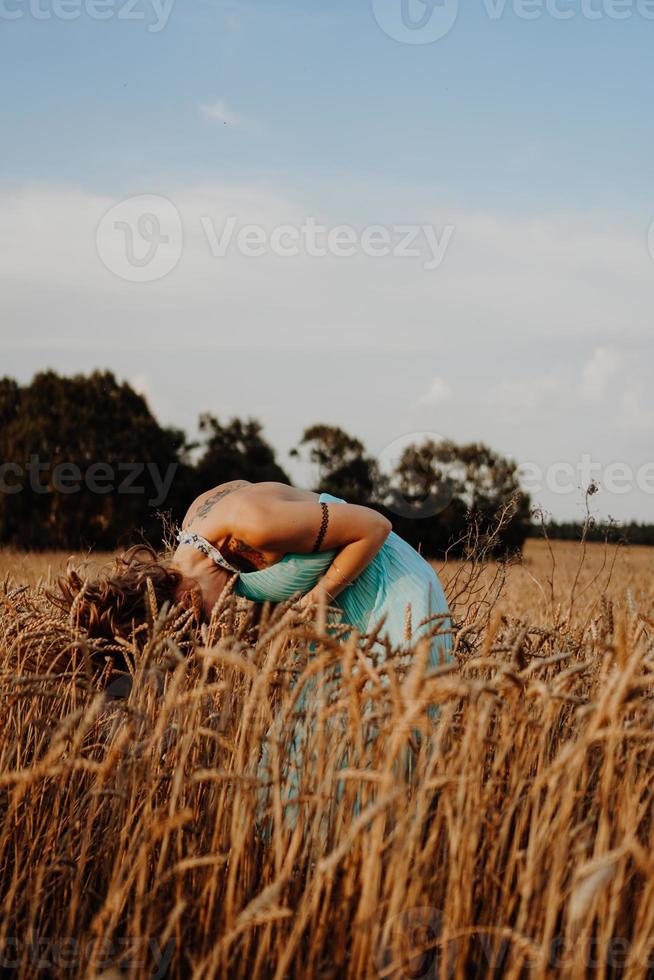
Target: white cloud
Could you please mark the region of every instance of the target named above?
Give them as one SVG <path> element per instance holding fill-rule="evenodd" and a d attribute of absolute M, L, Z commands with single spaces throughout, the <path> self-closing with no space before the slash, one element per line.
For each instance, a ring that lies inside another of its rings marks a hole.
<path fill-rule="evenodd" d="M 233 112 L 227 107 L 224 101 L 221 100 L 214 103 L 206 104 L 200 104 L 199 109 L 201 114 L 214 122 L 239 128 L 247 128 L 247 120 Z"/>
<path fill-rule="evenodd" d="M 442 377 L 438 376 L 433 379 L 428 391 L 421 397 L 421 403 L 427 405 L 434 405 L 442 403 L 449 400 L 452 396 L 452 391 L 450 386 Z"/>
<path fill-rule="evenodd" d="M 103 216 L 118 202 L 115 195 L 41 184 L 0 192 L 0 373 L 25 376 L 52 363 L 58 370 L 81 369 L 97 366 L 112 367 L 137 382 L 164 420 L 186 425 L 202 410 L 257 416 L 289 446 L 305 423 L 334 420 L 373 447 L 386 445 L 403 432 L 431 428 L 437 404 L 439 431 L 458 440 L 481 439 L 520 460 L 574 458 L 588 447 L 608 459 L 650 458 L 654 403 L 648 378 L 654 345 L 651 328 L 654 267 L 637 228 L 631 232 L 609 216 L 568 215 L 534 221 L 496 213 L 443 210 L 414 218 L 439 228 L 451 222 L 457 231 L 440 268 L 426 271 L 420 259 L 311 257 L 247 256 L 230 247 L 222 258 L 212 253 L 201 219 L 208 218 L 219 237 L 229 217 L 270 230 L 282 225 L 301 226 L 309 214 L 330 228 L 343 222 L 365 227 L 355 205 L 335 201 L 336 216 L 297 196 L 254 185 L 218 183 L 207 186 L 158 186 L 179 212 L 183 227 L 183 251 L 171 273 L 153 282 L 125 282 L 103 265 L 96 250 L 96 231 Z M 381 199 L 376 216 L 367 207 L 366 220 L 390 226 L 398 219 Z M 599 392 L 608 407 L 600 412 L 590 399 Z M 152 191 L 150 187 L 134 187 L 134 196 Z M 172 374 L 163 375 L 165 356 Z"/>
<path fill-rule="evenodd" d="M 178 343 L 181 325 L 189 342 L 235 343 L 257 349 L 264 342 L 286 345 L 439 348 L 445 343 L 463 362 L 478 346 L 495 349 L 488 377 L 505 377 L 504 364 L 515 345 L 545 339 L 551 348 L 613 333 L 650 343 L 654 266 L 639 238 L 615 231 L 608 266 L 602 228 L 593 237 L 582 217 L 571 214 L 565 227 L 561 220 L 536 223 L 494 214 L 444 212 L 423 217 L 438 227 L 449 221 L 456 225 L 456 236 L 439 269 L 425 271 L 421 261 L 359 255 L 346 259 L 331 256 L 283 258 L 269 253 L 249 258 L 232 246 L 222 258 L 212 254 L 202 220 L 207 218 L 219 237 L 231 215 L 237 217 L 239 228 L 252 223 L 270 230 L 285 224 L 299 228 L 313 211 L 317 221 L 333 227 L 343 220 L 279 193 L 243 184 L 159 188 L 179 210 L 184 230 L 183 252 L 176 268 L 163 279 L 145 283 L 124 282 L 105 269 L 94 245 L 98 223 L 118 199 L 105 194 L 41 185 L 0 193 L 0 300 L 8 322 L 21 318 L 20 340 L 72 335 L 119 345 L 139 334 L 161 344 Z M 543 397 L 539 392 L 499 389 L 502 399 Z M 603 354 L 588 368 L 590 383 L 607 359 Z M 451 383 L 451 360 L 439 376 Z M 357 213 L 344 216 L 356 226 Z M 383 225 L 385 214 L 381 204 L 378 222 Z"/>
<path fill-rule="evenodd" d="M 654 410 L 643 406 L 643 402 L 646 396 L 643 386 L 639 385 L 624 392 L 620 400 L 620 409 L 618 417 L 618 423 L 621 428 L 630 432 L 637 430 L 647 431 L 650 436 L 654 429 Z"/>
<path fill-rule="evenodd" d="M 595 349 L 591 358 L 583 368 L 581 393 L 584 399 L 599 400 L 604 404 L 613 406 L 612 419 L 608 424 L 626 433 L 633 433 L 646 430 L 654 431 L 654 404 L 651 387 L 642 380 L 643 373 L 647 376 L 648 364 L 638 357 L 620 350 L 613 346 L 603 346 Z"/>
<path fill-rule="evenodd" d="M 493 387 L 490 392 L 490 400 L 492 405 L 513 417 L 518 424 L 522 424 L 524 420 L 524 413 L 528 411 L 545 409 L 560 392 L 564 385 L 562 377 L 555 375 L 547 375 L 539 377 L 527 377 L 515 380 L 503 380 Z"/>
<path fill-rule="evenodd" d="M 624 359 L 622 354 L 617 348 L 610 346 L 602 346 L 595 349 L 591 358 L 584 366 L 582 373 L 582 394 L 588 398 L 597 398 L 606 394 L 610 383 L 616 376 L 622 367 Z"/>

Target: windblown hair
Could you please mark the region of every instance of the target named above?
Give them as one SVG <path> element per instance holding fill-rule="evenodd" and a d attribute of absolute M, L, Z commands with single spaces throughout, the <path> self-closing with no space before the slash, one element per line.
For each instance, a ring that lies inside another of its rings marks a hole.
<path fill-rule="evenodd" d="M 117 635 L 128 638 L 134 627 L 148 621 L 152 607 L 151 598 L 155 598 L 158 606 L 167 601 L 174 603 L 176 591 L 182 579 L 182 574 L 175 570 L 148 545 L 135 545 L 114 559 L 110 564 L 93 577 L 86 577 L 84 565 L 80 568 L 69 567 L 66 574 L 58 579 L 60 594 L 50 594 L 51 601 L 68 613 L 71 620 L 92 637 L 111 639 Z"/>

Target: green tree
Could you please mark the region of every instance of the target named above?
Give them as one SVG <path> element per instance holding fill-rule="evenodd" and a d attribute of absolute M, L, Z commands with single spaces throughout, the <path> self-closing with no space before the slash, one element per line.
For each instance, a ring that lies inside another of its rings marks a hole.
<path fill-rule="evenodd" d="M 82 548 L 88 545 L 111 548 L 134 537 L 139 530 L 155 540 L 161 530 L 157 511 L 174 505 L 174 479 L 184 461 L 185 436 L 180 430 L 161 428 L 142 397 L 126 383 L 118 383 L 112 373 L 98 371 L 88 376 L 61 377 L 51 370 L 38 374 L 25 387 L 8 378 L 0 379 L 0 459 L 4 464 L 3 491 L 0 495 L 0 541 L 31 548 Z"/>
<path fill-rule="evenodd" d="M 20 388 L 17 382 L 13 379 L 6 377 L 0 378 L 0 433 L 14 420 L 18 412 L 20 403 Z"/>
<path fill-rule="evenodd" d="M 364 445 L 358 438 L 350 436 L 341 427 L 318 424 L 305 429 L 298 449 L 291 454 L 301 457 L 301 449 L 308 449 L 308 460 L 317 467 L 318 483 L 316 490 L 328 492 L 344 498 L 349 502 L 369 505 L 379 502 L 384 493 L 384 481 L 376 460 L 366 454 Z"/>
<path fill-rule="evenodd" d="M 204 450 L 195 467 L 195 493 L 200 493 L 220 483 L 238 479 L 260 482 L 268 481 L 290 483 L 289 477 L 276 461 L 274 449 L 264 439 L 260 423 L 252 419 L 244 421 L 235 417 L 226 425 L 222 425 L 211 413 L 200 416 L 199 429 L 205 437 Z"/>
<path fill-rule="evenodd" d="M 476 520 L 483 534 L 492 527 L 502 509 L 512 503 L 514 511 L 499 535 L 496 551 L 511 551 L 521 548 L 530 528 L 530 498 L 520 490 L 516 462 L 502 456 L 482 443 L 457 444 L 449 439 L 438 443 L 428 440 L 421 444 L 412 444 L 405 448 L 392 475 L 386 503 L 389 510 L 398 515 L 399 532 L 430 556 L 444 553 L 452 543 L 463 538 L 470 520 Z"/>

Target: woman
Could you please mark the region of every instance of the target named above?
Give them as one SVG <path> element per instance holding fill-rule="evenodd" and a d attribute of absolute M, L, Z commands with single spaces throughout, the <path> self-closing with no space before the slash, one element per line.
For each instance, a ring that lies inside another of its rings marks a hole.
<path fill-rule="evenodd" d="M 434 665 L 447 658 L 451 644 L 449 614 L 444 594 L 433 568 L 407 543 L 391 531 L 390 521 L 373 509 L 348 503 L 327 493 L 318 494 L 279 483 L 232 481 L 201 494 L 192 504 L 183 521 L 177 549 L 168 562 L 160 562 L 149 552 L 144 562 L 137 552 L 123 556 L 113 574 L 100 582 L 85 583 L 73 572 L 64 587 L 70 605 L 83 588 L 88 631 L 109 637 L 114 632 L 128 632 L 132 624 L 142 621 L 148 577 L 160 601 L 167 599 L 200 607 L 206 619 L 229 581 L 236 575 L 235 592 L 252 600 L 279 602 L 300 594 L 303 607 L 323 601 L 340 609 L 343 622 L 367 634 L 384 618 L 380 632 L 395 648 L 426 633 L 434 636 L 430 658 Z"/>

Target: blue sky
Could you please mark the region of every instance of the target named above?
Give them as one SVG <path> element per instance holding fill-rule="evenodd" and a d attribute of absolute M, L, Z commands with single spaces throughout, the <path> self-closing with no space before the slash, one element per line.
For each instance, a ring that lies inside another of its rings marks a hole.
<path fill-rule="evenodd" d="M 293 184 L 309 191 L 328 188 L 347 199 L 347 188 L 406 184 L 417 195 L 445 190 L 455 201 L 520 209 L 536 204 L 584 206 L 640 208 L 651 187 L 652 133 L 650 122 L 654 77 L 650 69 L 654 23 L 635 14 L 626 21 L 550 18 L 524 21 L 508 6 L 501 19 L 490 21 L 482 1 L 465 4 L 451 33 L 434 44 L 406 45 L 388 38 L 375 22 L 369 3 L 224 3 L 206 0 L 176 0 L 165 27 L 153 35 L 154 15 L 146 0 L 138 0 L 145 21 L 95 20 L 81 13 L 76 21 L 34 20 L 26 10 L 22 19 L 2 23 L 2 69 L 4 90 L 12 94 L 3 107 L 5 180 L 57 179 L 112 191 L 161 180 L 230 178 Z M 214 126 L 198 115 L 198 104 L 220 100 L 254 124 L 246 130 Z M 4 1 L 20 10 L 19 0 Z"/>
<path fill-rule="evenodd" d="M 5 0 L 0 5 L 0 76 L 5 96 L 0 114 L 3 142 L 0 188 L 1 371 L 26 379 L 43 366 L 65 371 L 108 366 L 141 386 L 159 417 L 192 428 L 199 411 L 259 416 L 282 456 L 314 420 L 342 423 L 380 453 L 398 438 L 421 432 L 482 439 L 520 460 L 546 468 L 590 454 L 603 467 L 620 462 L 639 468 L 650 462 L 654 405 L 651 387 L 654 262 L 647 246 L 654 213 L 651 55 L 654 21 L 642 15 L 648 0 L 555 0 L 528 21 L 513 0 L 494 18 L 492 0 L 462 4 L 451 31 L 429 44 L 401 43 L 379 26 L 395 22 L 401 0 L 329 4 L 176 0 L 163 24 L 149 0 L 137 0 L 127 21 L 123 0 L 106 0 L 107 20 L 93 19 L 86 0 L 68 0 L 71 21 L 55 17 L 56 0 Z M 429 271 L 412 259 L 211 256 L 202 228 L 207 215 L 219 231 L 228 216 L 269 228 L 317 216 L 327 227 L 422 224 L 454 231 L 441 265 Z M 180 261 L 166 276 L 151 282 L 126 281 L 97 256 L 96 229 L 111 206 L 140 195 L 162 195 L 179 211 L 185 239 Z M 633 490 L 594 497 L 599 514 L 651 519 L 652 493 Z M 580 513 L 581 493 L 558 494 L 545 486 L 534 496 L 559 517 Z M 416 17 L 425 10 L 421 0 L 408 0 Z M 557 19 L 551 9 L 573 11 L 570 19 Z"/>

